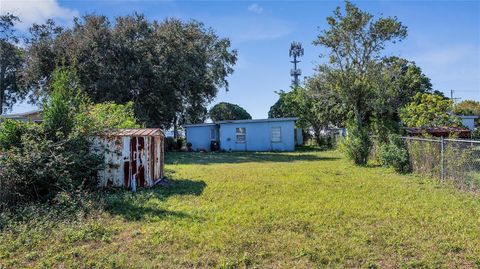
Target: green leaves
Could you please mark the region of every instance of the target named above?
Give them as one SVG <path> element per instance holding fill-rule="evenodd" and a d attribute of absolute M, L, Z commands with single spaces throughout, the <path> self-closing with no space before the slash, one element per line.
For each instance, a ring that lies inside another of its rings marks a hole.
<path fill-rule="evenodd" d="M 400 136 L 395 134 L 391 134 L 388 138 L 388 143 L 385 143 L 380 146 L 379 158 L 382 165 L 389 167 L 393 167 L 397 173 L 408 173 L 411 169 L 410 164 L 410 160 L 407 148 L 404 142 Z"/>
<path fill-rule="evenodd" d="M 10 108 L 18 99 L 22 99 L 26 95 L 26 91 L 21 82 L 20 78 L 22 73 L 21 70 L 24 63 L 24 50 L 19 45 L 19 37 L 15 30 L 14 25 L 20 21 L 18 17 L 10 13 L 5 14 L 0 16 L 0 115 L 4 112 L 5 108 Z"/>
<path fill-rule="evenodd" d="M 408 104 L 405 108 L 401 110 L 400 117 L 404 124 L 409 127 L 439 127 L 454 126 L 456 127 L 461 126 L 459 119 L 455 116 L 451 114 L 453 107 L 453 101 L 451 100 L 435 94 L 421 93 L 417 93 L 413 98 L 412 102 Z"/>
<path fill-rule="evenodd" d="M 382 59 L 382 51 L 389 42 L 393 43 L 403 40 L 407 35 L 407 28 L 395 17 L 384 17 L 374 20 L 374 16 L 360 9 L 347 0 L 343 12 L 339 6 L 333 13 L 333 16 L 327 18 L 329 27 L 321 33 L 313 43 L 315 45 L 321 45 L 328 49 L 329 64 L 325 67 L 320 67 L 319 76 L 325 76 L 332 90 L 337 94 L 339 105 L 332 106 L 346 116 L 349 123 L 349 134 L 345 142 L 346 155 L 356 163 L 361 165 L 366 164 L 370 147 L 368 132 L 372 124 L 378 130 L 391 128 L 386 126 L 393 126 L 392 122 L 397 122 L 397 112 L 409 99 L 412 94 L 419 91 L 423 91 L 431 86 L 420 71 L 402 59 Z"/>
<path fill-rule="evenodd" d="M 225 102 L 222 102 L 217 104 L 210 109 L 209 114 L 210 118 L 215 122 L 217 121 L 228 120 L 241 120 L 252 119 L 251 115 L 244 109 L 238 105 Z"/>
<path fill-rule="evenodd" d="M 464 100 L 454 106 L 454 113 L 458 115 L 476 115 L 480 116 L 480 102 L 472 100 Z"/>
<path fill-rule="evenodd" d="M 78 131 L 88 134 L 96 134 L 108 129 L 133 128 L 140 128 L 143 126 L 138 123 L 134 113 L 134 106 L 133 102 L 128 102 L 124 105 L 111 102 L 104 102 L 106 103 L 94 104 L 89 105 L 82 114 L 78 116 L 79 124 L 77 127 Z"/>
<path fill-rule="evenodd" d="M 55 66 L 75 66 L 78 74 L 78 83 L 94 103 L 111 102 L 122 104 L 132 101 L 134 110 L 139 120 L 149 126 L 168 128 L 188 122 L 203 121 L 207 114 L 206 106 L 213 100 L 220 88 L 228 89 L 227 76 L 233 72 L 237 51 L 230 49 L 230 40 L 218 37 L 212 29 L 199 22 L 193 21 L 186 22 L 176 19 L 168 19 L 160 22 L 147 20 L 142 14 L 135 13 L 129 16 L 117 17 L 115 23 L 110 22 L 106 16 L 88 15 L 76 20 L 73 29 L 59 29 L 53 24 L 32 27 L 32 37 L 29 47 L 29 59 L 27 70 L 31 84 L 47 92 L 52 89 L 51 79 Z M 38 97 L 45 93 L 36 92 L 33 96 Z"/>
<path fill-rule="evenodd" d="M 57 68 L 54 72 L 54 78 L 52 84 L 53 91 L 51 93 L 48 99 L 43 106 L 43 124 L 46 133 L 49 138 L 54 140 L 61 139 L 68 137 L 75 127 L 76 123 L 76 118 L 83 106 L 90 101 L 81 92 L 78 83 L 78 79 L 72 68 Z"/>
<path fill-rule="evenodd" d="M 297 117 L 298 115 L 291 106 L 288 96 L 288 95 L 292 93 L 287 93 L 283 91 L 279 91 L 281 92 L 278 92 L 279 98 L 276 103 L 272 106 L 271 106 L 267 116 L 270 118 L 274 118 L 293 117 Z"/>
<path fill-rule="evenodd" d="M 21 147 L 21 138 L 23 134 L 27 131 L 27 124 L 23 122 L 6 119 L 0 119 L 0 152 L 4 151 L 9 150 L 13 147 Z"/>
<path fill-rule="evenodd" d="M 404 39 L 407 35 L 407 28 L 401 24 L 396 17 L 380 18 L 374 22 L 373 15 L 361 10 L 356 6 L 348 1 L 346 1 L 344 14 L 339 7 L 336 9 L 333 16 L 326 18 L 330 28 L 323 31 L 312 44 L 325 46 L 330 52 L 330 63 L 344 72 L 348 70 L 363 73 L 368 71 L 368 67 L 371 61 L 379 58 L 381 52 L 388 41 L 395 42 Z"/>

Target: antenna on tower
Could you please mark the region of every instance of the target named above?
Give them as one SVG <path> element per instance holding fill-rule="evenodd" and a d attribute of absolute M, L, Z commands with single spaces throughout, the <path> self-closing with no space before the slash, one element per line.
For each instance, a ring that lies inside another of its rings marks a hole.
<path fill-rule="evenodd" d="M 289 54 L 290 57 L 293 57 L 293 61 L 290 62 L 294 64 L 294 68 L 291 70 L 290 74 L 293 78 L 292 81 L 292 85 L 294 86 L 298 86 L 299 84 L 299 77 L 301 74 L 301 70 L 297 68 L 297 63 L 301 62 L 300 61 L 296 59 L 304 55 L 304 50 L 300 42 L 294 42 L 296 41 L 292 42 L 290 47 Z"/>

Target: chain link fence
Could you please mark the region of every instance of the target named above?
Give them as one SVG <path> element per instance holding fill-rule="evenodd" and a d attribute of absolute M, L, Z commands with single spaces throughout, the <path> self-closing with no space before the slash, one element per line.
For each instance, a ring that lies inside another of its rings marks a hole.
<path fill-rule="evenodd" d="M 480 141 L 476 140 L 448 139 L 436 138 L 402 137 L 408 150 L 411 168 L 413 173 L 439 179 L 442 183 L 452 184 L 458 188 L 466 190 L 476 191 L 480 191 Z M 378 148 L 379 145 L 373 145 Z M 378 153 L 378 150 L 373 151 Z"/>
<path fill-rule="evenodd" d="M 4 180 L 2 176 L 1 176 L 0 177 L 0 213 L 2 213 L 5 209 L 6 207 L 5 202 L 7 193 L 6 192 L 4 185 Z M 4 158 L 3 157 L 3 155 L 1 151 L 0 152 L 0 159 Z M 0 170 L 0 176 L 1 174 L 1 172 Z M 1 166 L 0 168 L 1 170 Z M 1 269 L 1 265 L 0 268 Z"/>

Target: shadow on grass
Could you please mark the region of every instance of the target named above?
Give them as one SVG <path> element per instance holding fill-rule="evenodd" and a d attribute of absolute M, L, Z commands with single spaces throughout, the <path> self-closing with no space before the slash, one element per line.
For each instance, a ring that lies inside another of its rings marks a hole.
<path fill-rule="evenodd" d="M 145 219 L 156 220 L 166 218 L 199 218 L 180 211 L 167 210 L 162 208 L 162 203 L 171 196 L 188 195 L 192 195 L 197 196 L 201 195 L 206 185 L 205 181 L 197 181 L 186 179 L 171 180 L 168 186 L 156 186 L 150 189 L 142 189 L 135 193 L 123 190 L 115 190 L 108 193 L 103 200 L 103 208 L 112 215 L 118 215 L 129 221 L 136 221 Z"/>
<path fill-rule="evenodd" d="M 229 164 L 255 162 L 253 163 L 266 162 L 283 162 L 306 161 L 332 161 L 340 159 L 336 157 L 329 157 L 313 155 L 314 154 L 302 153 L 258 152 L 232 152 L 228 153 L 226 152 L 222 153 L 212 152 L 205 153 L 191 152 L 170 152 L 166 154 L 165 164 L 198 164 L 202 165 L 215 164 L 223 164 L 221 163 Z"/>
<path fill-rule="evenodd" d="M 317 152 L 330 150 L 334 149 L 332 147 L 322 146 L 316 146 L 305 145 L 301 146 L 296 146 L 295 148 L 295 152 Z"/>
<path fill-rule="evenodd" d="M 168 218 L 187 218 L 193 221 L 201 221 L 204 219 L 200 216 L 190 215 L 184 212 L 171 210 L 165 208 L 165 202 L 169 197 L 178 196 L 198 196 L 202 194 L 206 186 L 205 181 L 198 181 L 187 179 L 178 179 L 169 181 L 168 187 L 158 186 L 148 189 L 141 189 L 136 193 L 120 188 L 105 189 L 89 193 L 83 193 L 80 195 L 65 196 L 62 201 L 39 203 L 12 208 L 7 212 L 0 212 L 0 232 L 6 228 L 14 229 L 22 227 L 18 223 L 32 223 L 34 228 L 39 223 L 49 223 L 54 224 L 69 221 L 75 221 L 88 216 L 97 214 L 103 211 L 107 212 L 112 215 L 120 216 L 128 221 L 136 221 L 143 220 L 156 221 Z"/>

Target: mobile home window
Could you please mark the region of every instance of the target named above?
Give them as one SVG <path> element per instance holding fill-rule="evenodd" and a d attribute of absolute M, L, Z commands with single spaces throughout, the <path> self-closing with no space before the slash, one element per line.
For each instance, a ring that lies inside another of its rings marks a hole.
<path fill-rule="evenodd" d="M 281 127 L 272 127 L 271 132 L 271 141 L 274 142 L 281 142 Z"/>
<path fill-rule="evenodd" d="M 216 131 L 213 127 L 211 130 L 211 140 L 216 140 Z"/>
<path fill-rule="evenodd" d="M 246 129 L 244 128 L 236 128 L 236 142 L 240 143 L 244 143 L 246 140 Z"/>

